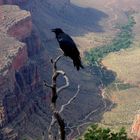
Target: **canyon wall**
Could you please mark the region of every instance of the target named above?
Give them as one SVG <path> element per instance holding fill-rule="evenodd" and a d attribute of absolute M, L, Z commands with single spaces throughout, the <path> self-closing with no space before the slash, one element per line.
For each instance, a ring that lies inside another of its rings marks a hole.
<path fill-rule="evenodd" d="M 24 11 L 26 10 L 22 10 L 17 6 L 4 5 L 0 7 L 0 63 L 0 118 L 0 128 L 2 131 L 0 135 L 0 139 L 5 140 L 18 140 L 18 134 L 13 128 L 9 126 L 12 121 L 12 123 L 16 120 L 16 124 L 18 121 L 18 125 L 24 125 L 24 123 L 28 118 L 35 110 L 35 105 L 32 100 L 31 96 L 42 89 L 40 82 L 39 71 L 38 73 L 38 68 L 35 61 L 31 60 L 30 61 L 30 57 L 38 53 L 41 43 L 35 31 L 33 30 L 30 12 Z M 0 2 L 2 5 L 2 0 Z M 19 117 L 17 116 L 22 115 Z M 6 1 L 9 2 L 11 1 Z"/>
<path fill-rule="evenodd" d="M 137 114 L 135 117 L 131 130 L 131 132 L 133 136 L 135 139 L 136 140 L 140 140 L 140 114 Z"/>
<path fill-rule="evenodd" d="M 36 55 L 36 53 L 37 55 L 41 48 L 41 41 L 36 29 L 34 28 L 36 27 L 34 27 L 30 35 L 24 39 L 23 38 L 23 42 L 25 42 L 28 47 L 27 48 L 28 56 L 31 57 Z"/>

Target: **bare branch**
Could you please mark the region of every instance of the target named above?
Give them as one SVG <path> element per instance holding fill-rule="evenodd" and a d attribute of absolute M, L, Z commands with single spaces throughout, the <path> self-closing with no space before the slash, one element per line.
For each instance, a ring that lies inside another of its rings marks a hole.
<path fill-rule="evenodd" d="M 58 72 L 57 71 L 57 63 L 60 58 L 64 56 L 65 55 L 61 55 L 57 57 L 54 61 L 52 59 L 51 61 L 53 65 L 53 70 L 52 83 L 52 89 L 51 100 L 51 104 L 52 110 L 55 110 L 57 97 L 58 97 L 56 89 L 57 89 L 56 80 L 60 73 Z"/>
<path fill-rule="evenodd" d="M 66 75 L 64 71 L 60 70 L 57 70 L 56 72 L 63 75 L 64 77 Z"/>
<path fill-rule="evenodd" d="M 60 58 L 64 56 L 64 54 L 62 54 L 58 56 L 54 61 L 54 63 L 57 63 Z"/>
<path fill-rule="evenodd" d="M 52 59 L 51 61 L 53 65 L 53 71 L 56 71 L 57 70 L 57 66 L 56 65 L 59 59 L 63 57 L 64 55 L 65 54 L 61 55 L 63 54 L 59 55 L 54 61 Z"/>
<path fill-rule="evenodd" d="M 52 85 L 49 85 L 45 79 L 44 81 L 43 81 L 45 86 L 48 87 L 52 88 Z"/>
<path fill-rule="evenodd" d="M 63 75 L 63 77 L 65 80 L 65 82 L 66 84 L 57 89 L 57 94 L 61 91 L 67 88 L 68 86 L 69 88 L 69 79 L 66 75 L 64 71 L 57 71 L 58 73 Z"/>
<path fill-rule="evenodd" d="M 47 81 L 44 80 L 44 82 L 45 86 L 51 88 L 52 92 L 51 93 L 51 105 L 52 115 L 52 119 L 48 129 L 48 136 L 49 140 L 55 140 L 57 139 L 56 134 L 57 132 L 51 130 L 55 130 L 57 129 L 52 129 L 57 121 L 59 128 L 60 136 L 58 137 L 62 140 L 65 140 L 66 136 L 65 128 L 65 124 L 63 119 L 60 114 L 65 108 L 67 106 L 76 98 L 80 90 L 80 86 L 78 84 L 78 89 L 76 93 L 66 104 L 62 105 L 60 111 L 57 111 L 56 103 L 58 95 L 59 92 L 60 94 L 60 92 L 68 87 L 70 83 L 69 84 L 69 79 L 67 75 L 66 75 L 64 71 L 60 70 L 57 70 L 57 62 L 65 55 L 62 55 L 58 56 L 55 60 L 51 59 L 51 62 L 53 66 L 53 72 L 51 84 L 50 86 L 47 82 Z M 57 89 L 57 77 L 60 75 L 62 75 L 65 80 L 65 84 Z"/>
<path fill-rule="evenodd" d="M 74 99 L 75 101 L 75 99 L 79 93 L 80 91 L 80 85 L 78 85 L 78 88 L 76 93 L 66 104 L 62 105 L 60 110 L 59 113 L 60 115 L 62 113 L 66 106 L 68 106 Z"/>
<path fill-rule="evenodd" d="M 60 115 L 59 112 L 54 112 L 54 115 L 58 123 L 60 130 L 60 134 L 61 140 L 65 140 L 65 125 L 64 121 Z"/>

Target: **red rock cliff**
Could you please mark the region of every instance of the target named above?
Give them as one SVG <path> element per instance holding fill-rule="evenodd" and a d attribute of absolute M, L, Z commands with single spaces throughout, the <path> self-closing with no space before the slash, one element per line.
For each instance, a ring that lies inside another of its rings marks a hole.
<path fill-rule="evenodd" d="M 13 37 L 17 38 L 18 40 L 22 40 L 27 37 L 31 34 L 32 25 L 31 18 L 29 17 L 27 18 L 26 18 L 20 21 L 15 24 L 10 28 L 8 30 L 8 34 Z"/>
<path fill-rule="evenodd" d="M 131 130 L 131 132 L 133 135 L 135 140 L 140 140 L 140 114 L 137 114 L 135 117 Z"/>
<path fill-rule="evenodd" d="M 14 122 L 14 119 L 18 116 L 24 111 L 24 113 L 21 118 L 20 116 L 17 123 L 22 125 L 25 120 L 27 120 L 27 116 L 30 116 L 31 114 L 35 109 L 35 107 L 32 101 L 31 100 L 28 104 L 29 99 L 28 94 L 32 94 L 34 93 L 34 89 L 38 88 L 39 78 L 38 69 L 35 63 L 31 61 L 28 60 L 28 44 L 23 43 L 19 41 L 23 40 L 22 41 L 27 39 L 25 38 L 31 38 L 31 37 L 36 40 L 38 40 L 38 45 L 40 44 L 39 39 L 37 39 L 37 35 L 33 34 L 32 29 L 32 27 L 31 16 L 29 12 L 22 10 L 20 10 L 18 6 L 2 5 L 4 6 L 0 6 L 0 62 L 0 116 L 0 129 L 3 129 L 3 134 L 0 134 L 0 139 L 5 140 L 14 140 L 18 139 L 18 134 L 13 131 L 9 125 L 10 122 Z M 33 45 L 36 47 L 39 47 L 37 46 Z"/>
<path fill-rule="evenodd" d="M 7 80 L 8 81 L 12 83 L 8 83 L 13 87 L 14 76 L 15 70 L 19 70 L 26 62 L 28 58 L 27 53 L 27 48 L 26 44 L 20 42 L 14 38 L 9 36 L 9 29 L 11 34 L 15 31 L 14 26 L 15 28 L 15 25 L 22 22 L 21 27 L 22 29 L 22 25 L 30 23 L 32 21 L 29 21 L 30 17 L 30 13 L 25 11 L 21 11 L 17 6 L 12 6 L 6 5 L 8 6 L 0 6 L 0 46 L 0 79 L 2 79 L 5 77 L 10 77 L 11 80 Z M 18 32 L 18 34 L 16 36 L 21 39 L 29 35 L 29 31 L 31 34 L 32 27 L 31 29 L 31 25 L 29 29 L 27 26 L 28 33 L 25 31 L 24 33 Z M 18 25 L 18 29 L 19 27 L 21 25 Z M 5 81 L 5 80 L 2 80 L 2 82 Z"/>

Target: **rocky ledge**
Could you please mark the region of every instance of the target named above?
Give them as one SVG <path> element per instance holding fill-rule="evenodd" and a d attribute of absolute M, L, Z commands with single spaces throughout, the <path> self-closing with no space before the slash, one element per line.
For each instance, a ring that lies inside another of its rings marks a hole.
<path fill-rule="evenodd" d="M 31 57 L 31 49 L 33 49 L 36 53 L 38 48 L 40 45 L 40 41 L 37 35 L 34 30 L 33 32 L 32 25 L 31 16 L 29 11 L 22 10 L 17 6 L 5 5 L 1 5 L 0 8 L 0 131 L 0 139 L 5 140 L 15 140 L 19 139 L 18 136 L 18 132 L 13 128 L 13 124 L 11 127 L 11 123 L 16 123 L 14 124 L 22 125 L 25 120 L 27 120 L 27 116 L 30 116 L 35 109 L 35 104 L 31 101 L 30 97 L 41 89 L 43 89 L 39 87 L 39 77 L 38 68 L 35 63 L 29 59 L 29 54 Z M 23 117 L 18 117 L 20 115 Z M 31 42 L 28 41 L 31 39 Z M 36 44 L 35 42 L 36 39 Z"/>
<path fill-rule="evenodd" d="M 136 140 L 140 140 L 140 114 L 137 114 L 135 117 L 131 130 L 132 135 L 133 135 Z"/>
<path fill-rule="evenodd" d="M 25 11 L 21 11 L 18 6 L 14 6 L 6 5 L 4 6 L 0 6 L 0 47 L 0 75 L 3 76 L 9 71 L 9 68 L 14 69 L 18 69 L 27 61 L 27 57 L 26 44 L 22 43 L 16 39 L 18 39 L 20 40 L 29 36 L 31 32 L 32 28 L 31 17 L 29 12 Z M 19 63 L 17 62 L 20 61 Z M 29 26 L 26 26 L 27 25 Z M 16 38 L 13 38 L 14 37 Z"/>

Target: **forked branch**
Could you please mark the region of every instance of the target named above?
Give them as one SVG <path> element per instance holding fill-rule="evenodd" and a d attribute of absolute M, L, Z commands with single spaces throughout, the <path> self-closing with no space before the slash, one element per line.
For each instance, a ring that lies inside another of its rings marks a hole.
<path fill-rule="evenodd" d="M 56 104 L 57 99 L 58 97 L 58 93 L 59 93 L 63 90 L 65 89 L 70 85 L 68 76 L 67 76 L 63 70 L 57 70 L 57 62 L 64 56 L 62 55 L 58 56 L 55 60 L 51 59 L 51 61 L 53 68 L 53 72 L 52 77 L 51 84 L 48 84 L 47 81 L 44 80 L 44 85 L 47 87 L 51 88 L 51 108 L 52 112 L 53 116 L 52 114 L 52 119 L 50 125 L 48 129 L 48 136 L 49 140 L 57 140 L 57 137 L 53 134 L 52 129 L 56 122 L 57 122 L 57 123 L 59 127 L 59 132 L 60 136 L 59 139 L 64 140 L 65 140 L 66 136 L 65 128 L 65 124 L 64 120 L 61 116 L 60 114 L 61 114 L 65 107 L 71 103 L 77 96 L 80 90 L 80 86 L 78 84 L 78 89 L 75 95 L 65 104 L 61 106 L 60 111 L 57 111 Z M 58 88 L 57 87 L 57 79 L 59 75 L 62 75 L 65 80 L 65 84 L 62 86 Z"/>

